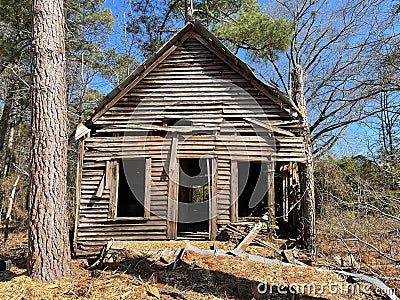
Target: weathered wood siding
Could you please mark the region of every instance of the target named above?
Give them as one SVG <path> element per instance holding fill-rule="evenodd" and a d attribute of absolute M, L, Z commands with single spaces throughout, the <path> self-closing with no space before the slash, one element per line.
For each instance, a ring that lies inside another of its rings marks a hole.
<path fill-rule="evenodd" d="M 76 241 L 78 251 L 96 251 L 110 239 L 132 240 L 137 239 L 166 239 L 166 221 L 157 216 L 166 216 L 167 210 L 168 179 L 165 175 L 164 169 L 169 153 L 172 138 L 171 131 L 180 131 L 179 135 L 177 158 L 199 157 L 206 154 L 218 158 L 218 224 L 228 223 L 230 219 L 230 165 L 232 159 L 269 160 L 272 156 L 281 161 L 303 161 L 304 153 L 301 137 L 282 135 L 278 133 L 271 139 L 265 129 L 246 122 L 243 117 L 258 119 L 283 129 L 294 132 L 298 129 L 295 119 L 288 113 L 288 109 L 275 103 L 219 58 L 203 44 L 193 37 L 189 37 L 168 56 L 153 70 L 92 125 L 92 137 L 86 139 L 81 184 L 81 194 L 78 215 L 77 237 Z M 106 168 L 106 162 L 112 158 L 151 156 L 151 175 L 152 181 L 150 210 L 152 215 L 148 221 L 118 221 L 108 219 L 110 190 L 104 190 L 100 199 L 95 197 L 96 192 Z M 173 126 L 163 136 L 158 129 L 164 125 L 167 120 L 180 119 L 192 121 L 191 126 Z"/>

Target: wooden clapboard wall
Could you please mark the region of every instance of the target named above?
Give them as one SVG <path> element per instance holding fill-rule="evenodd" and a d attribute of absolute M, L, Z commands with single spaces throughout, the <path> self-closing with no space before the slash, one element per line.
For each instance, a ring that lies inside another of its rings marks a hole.
<path fill-rule="evenodd" d="M 297 131 L 301 130 L 299 123 L 288 106 L 277 103 L 259 89 L 242 74 L 225 60 L 223 51 L 213 48 L 211 43 L 193 31 L 176 40 L 173 51 L 164 57 L 160 56 L 155 67 L 91 124 L 92 134 L 83 141 L 84 145 L 78 187 L 80 198 L 78 202 L 75 246 L 77 254 L 86 254 L 98 251 L 110 239 L 120 240 L 165 239 L 167 223 L 163 218 L 167 213 L 168 178 L 165 174 L 173 133 L 178 135 L 177 158 L 197 158 L 203 155 L 209 155 L 217 158 L 218 173 L 217 188 L 218 224 L 225 224 L 230 222 L 231 182 L 231 160 L 251 160 L 304 161 L 304 153 L 302 140 Z M 110 201 L 110 186 L 102 189 L 99 198 L 99 187 L 111 160 L 123 157 L 151 157 L 151 182 L 150 216 L 147 220 L 133 221 L 113 220 L 108 217 Z M 173 126 L 167 122 L 185 120 L 184 124 L 177 123 Z"/>

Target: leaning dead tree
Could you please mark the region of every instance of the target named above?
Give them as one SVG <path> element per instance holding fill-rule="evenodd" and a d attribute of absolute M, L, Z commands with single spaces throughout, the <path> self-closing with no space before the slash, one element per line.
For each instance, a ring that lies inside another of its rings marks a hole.
<path fill-rule="evenodd" d="M 306 163 L 301 167 L 302 177 L 302 195 L 301 193 L 302 201 L 302 231 L 303 239 L 306 249 L 312 253 L 315 253 L 316 242 L 315 215 L 315 201 L 314 178 L 314 169 L 312 153 L 312 143 L 308 119 L 308 114 L 306 104 L 306 100 L 304 92 L 304 70 L 301 65 L 297 64 L 294 67 L 291 75 L 292 79 L 292 99 L 299 109 L 302 115 L 302 122 L 303 128 L 302 135 L 305 147 Z"/>

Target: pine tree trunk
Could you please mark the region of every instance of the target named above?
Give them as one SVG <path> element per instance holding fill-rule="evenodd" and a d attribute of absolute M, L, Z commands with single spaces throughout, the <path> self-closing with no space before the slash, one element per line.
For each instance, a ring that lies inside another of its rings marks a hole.
<path fill-rule="evenodd" d="M 32 127 L 31 140 L 31 177 L 29 195 L 29 231 L 28 272 L 33 279 L 51 281 L 58 277 L 67 276 L 72 273 L 69 239 L 68 235 L 66 190 L 67 152 L 67 116 L 65 70 L 64 29 L 63 0 L 33 0 L 32 64 L 32 112 L 31 123 Z"/>
<path fill-rule="evenodd" d="M 295 65 L 292 75 L 292 95 L 294 103 L 297 105 L 302 115 L 303 120 L 302 124 L 304 128 L 302 134 L 305 146 L 306 161 L 301 168 L 300 173 L 301 171 L 302 209 L 302 218 L 301 222 L 302 226 L 302 235 L 304 244 L 306 249 L 313 254 L 316 252 L 315 200 L 314 181 L 314 170 L 312 154 L 312 143 L 308 120 L 308 115 L 306 105 L 306 101 L 304 93 L 304 69 L 299 65 Z"/>

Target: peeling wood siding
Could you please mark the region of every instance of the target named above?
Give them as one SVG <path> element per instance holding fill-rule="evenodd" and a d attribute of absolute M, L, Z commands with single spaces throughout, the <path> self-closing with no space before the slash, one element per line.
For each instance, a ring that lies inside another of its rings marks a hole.
<path fill-rule="evenodd" d="M 192 121 L 192 127 L 200 130 L 198 135 L 187 133 L 179 133 L 177 158 L 196 158 L 208 154 L 218 158 L 217 203 L 218 215 L 217 224 L 222 225 L 230 222 L 231 160 L 249 159 L 254 160 L 268 160 L 272 157 L 279 161 L 304 161 L 304 150 L 301 136 L 292 137 L 276 134 L 274 138 L 278 152 L 270 144 L 263 128 L 255 126 L 257 132 L 264 134 L 264 138 L 253 134 L 254 130 L 251 124 L 239 118 L 245 117 L 259 119 L 296 134 L 297 129 L 296 120 L 283 108 L 271 100 L 194 38 L 189 38 L 167 57 L 92 125 L 92 137 L 85 139 L 85 153 L 83 165 L 80 202 L 76 242 L 78 255 L 98 251 L 109 239 L 124 240 L 166 239 L 167 222 L 156 216 L 167 216 L 168 179 L 165 175 L 164 170 L 173 135 L 168 132 L 165 137 L 155 135 L 149 137 L 145 125 L 163 126 L 163 119 L 183 119 Z M 98 186 L 106 170 L 107 160 L 119 158 L 139 157 L 151 156 L 151 177 L 152 181 L 150 206 L 151 216 L 149 220 L 123 222 L 108 219 L 110 189 L 105 188 L 100 199 L 95 197 Z M 127 131 L 136 135 L 130 136 L 123 136 Z M 189 127 L 181 126 L 182 132 Z M 234 136 L 234 131 L 238 132 L 239 136 Z M 255 103 L 248 95 L 256 100 Z"/>

